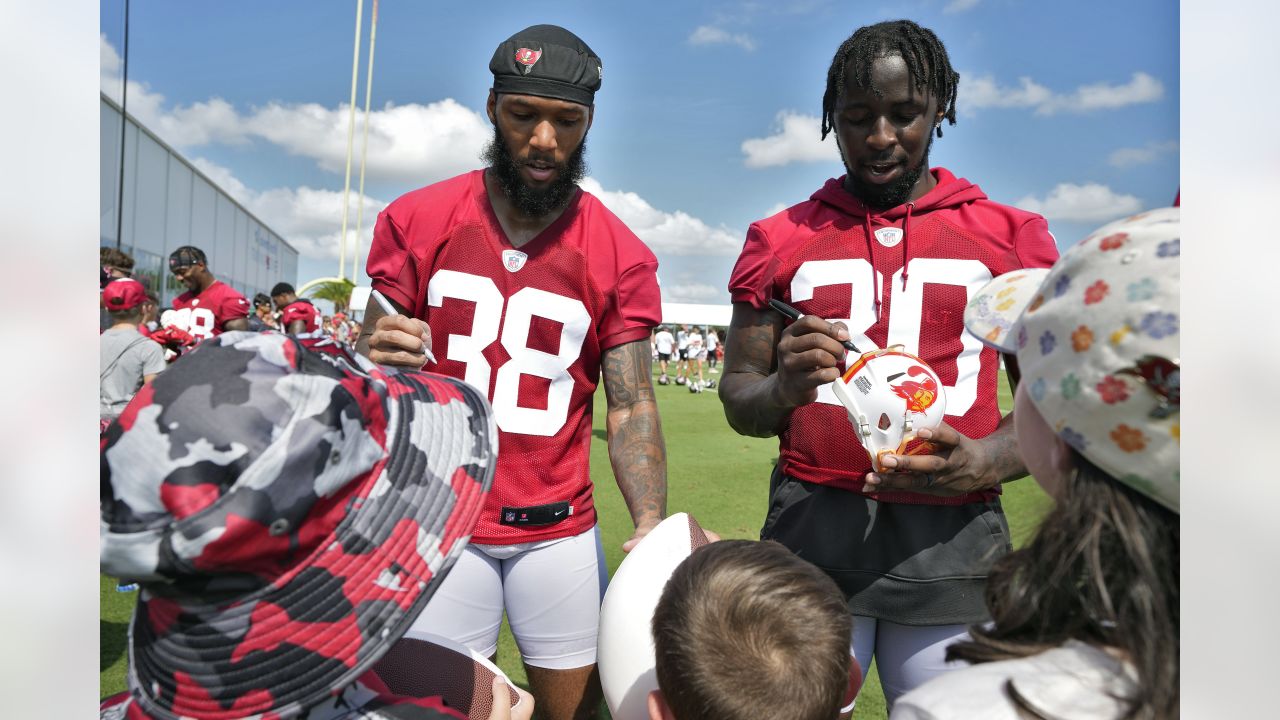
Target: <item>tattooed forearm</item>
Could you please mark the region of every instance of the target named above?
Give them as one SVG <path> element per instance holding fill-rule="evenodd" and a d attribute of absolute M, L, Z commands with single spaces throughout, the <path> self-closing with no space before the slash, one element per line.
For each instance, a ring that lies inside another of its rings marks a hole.
<path fill-rule="evenodd" d="M 666 515 L 666 456 L 659 415 L 652 385 L 650 348 L 646 339 L 611 348 L 606 351 L 602 360 L 602 376 L 608 408 L 606 422 L 610 460 L 615 477 L 636 526 L 661 520 Z"/>
<path fill-rule="evenodd" d="M 1013 422 L 1013 414 L 1011 412 L 1002 418 L 996 430 L 982 440 L 987 448 L 997 483 L 1009 482 L 1027 476 L 1028 472 L 1018 448 Z"/>
<path fill-rule="evenodd" d="M 781 321 L 777 314 L 767 310 L 756 310 L 745 304 L 736 303 L 733 318 L 725 345 L 724 372 L 719 396 L 723 404 L 728 422 L 740 434 L 759 437 L 766 437 L 778 434 L 784 426 L 793 408 L 781 401 L 776 391 L 776 367 L 777 345 L 782 329 Z"/>

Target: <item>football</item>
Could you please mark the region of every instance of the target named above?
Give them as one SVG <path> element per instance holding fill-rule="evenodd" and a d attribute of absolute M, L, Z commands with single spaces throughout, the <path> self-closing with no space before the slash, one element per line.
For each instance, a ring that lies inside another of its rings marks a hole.
<path fill-rule="evenodd" d="M 498 675 L 507 681 L 513 709 L 519 705 L 520 700 L 515 688 L 502 671 L 482 656 L 466 647 L 436 635 L 410 630 L 374 665 L 373 670 L 392 693 L 414 697 L 440 696 L 447 705 L 475 720 L 487 720 L 493 708 L 493 678 Z"/>
<path fill-rule="evenodd" d="M 686 513 L 676 513 L 667 518 L 646 535 L 625 558 L 610 581 L 601 607 L 598 646 L 598 668 L 606 702 L 614 720 L 647 720 L 647 695 L 657 687 L 655 652 L 650 627 L 653 614 L 664 587 L 676 567 L 697 548 L 707 544 L 709 540 L 695 519 Z"/>

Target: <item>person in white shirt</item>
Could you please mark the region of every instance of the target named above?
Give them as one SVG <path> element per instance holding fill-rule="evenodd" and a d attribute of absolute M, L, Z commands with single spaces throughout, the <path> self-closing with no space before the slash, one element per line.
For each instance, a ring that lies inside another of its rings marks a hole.
<path fill-rule="evenodd" d="M 675 339 L 667 327 L 664 325 L 659 327 L 654 339 L 661 373 L 658 383 L 665 385 L 670 383 L 668 375 L 668 363 L 671 359 L 672 354 L 675 347 Z"/>
<path fill-rule="evenodd" d="M 681 385 L 685 384 L 688 378 L 688 359 L 689 337 L 689 325 L 683 324 L 676 334 L 678 356 L 676 366 L 676 383 Z"/>
<path fill-rule="evenodd" d="M 1069 249 L 1049 271 L 1017 271 L 999 276 L 975 294 L 964 312 L 967 330 L 1001 352 L 1016 352 L 1021 377 L 1016 387 L 1013 418 L 1018 447 L 1030 472 L 1056 503 L 1027 546 L 998 559 L 989 576 L 986 598 L 992 621 L 970 627 L 970 638 L 949 646 L 945 659 L 966 661 L 973 666 L 945 673 L 898 698 L 892 720 L 1056 718 L 1173 718 L 1179 716 L 1180 412 L 1180 241 L 1178 208 L 1163 208 L 1111 223 Z M 938 435 L 945 427 L 918 433 L 925 440 Z"/>
<path fill-rule="evenodd" d="M 700 393 L 706 386 L 703 371 L 706 354 L 702 336 L 696 325 L 689 333 L 688 337 L 689 341 L 687 367 L 686 375 L 691 392 Z M 697 371 L 697 380 L 694 379 L 694 371 L 695 367 Z"/>
<path fill-rule="evenodd" d="M 717 356 L 716 354 L 720 344 L 718 334 L 714 328 L 709 328 L 706 337 L 706 345 L 707 361 L 711 374 L 718 374 L 717 363 Z"/>

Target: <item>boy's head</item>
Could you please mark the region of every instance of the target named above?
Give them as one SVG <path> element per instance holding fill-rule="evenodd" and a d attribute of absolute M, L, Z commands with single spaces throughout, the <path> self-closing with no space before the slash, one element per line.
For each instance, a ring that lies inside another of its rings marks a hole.
<path fill-rule="evenodd" d="M 850 655 L 851 617 L 842 594 L 829 576 L 773 541 L 726 540 L 700 548 L 678 566 L 663 591 L 652 620 L 659 689 L 649 699 L 650 718 L 669 720 L 730 720 L 748 717 L 785 717 L 803 720 L 834 720 L 851 689 L 856 691 L 862 675 Z"/>
<path fill-rule="evenodd" d="M 127 323 L 137 324 L 142 320 L 144 307 L 147 301 L 147 293 L 144 286 L 137 281 L 130 278 L 120 278 L 109 282 L 103 289 L 102 294 L 103 302 L 114 324 Z"/>

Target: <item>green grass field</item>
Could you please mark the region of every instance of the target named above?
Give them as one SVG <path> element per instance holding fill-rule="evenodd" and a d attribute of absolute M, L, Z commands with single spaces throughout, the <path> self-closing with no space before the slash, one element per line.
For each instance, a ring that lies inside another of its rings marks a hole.
<path fill-rule="evenodd" d="M 728 427 L 721 405 L 713 390 L 696 396 L 681 386 L 657 386 L 668 456 L 669 512 L 687 511 L 696 516 L 700 524 L 727 538 L 756 539 L 767 507 L 768 480 L 777 451 L 776 440 L 741 437 Z M 604 400 L 602 391 L 596 393 L 591 463 L 605 551 L 611 575 L 623 559 L 621 544 L 630 536 L 632 525 L 609 466 L 604 429 Z M 101 692 L 104 696 L 124 690 L 125 635 L 136 594 L 116 592 L 114 580 L 101 579 Z M 1015 545 L 1021 545 L 1049 506 L 1049 500 L 1030 477 L 1004 486 L 1003 502 Z M 857 702 L 854 718 L 883 718 L 886 714 L 882 694 L 873 666 Z M 527 689 L 527 681 L 514 640 L 504 624 L 499 644 L 498 663 L 515 682 Z M 1001 406 L 1007 413 L 1012 403 L 1006 384 L 1001 387 Z"/>

